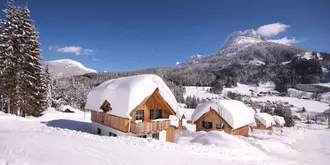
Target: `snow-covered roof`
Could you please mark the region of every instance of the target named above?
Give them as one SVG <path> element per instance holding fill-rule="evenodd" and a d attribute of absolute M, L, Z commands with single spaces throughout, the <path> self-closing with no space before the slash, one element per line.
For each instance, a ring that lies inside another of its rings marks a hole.
<path fill-rule="evenodd" d="M 86 104 L 84 108 L 89 110 L 103 112 L 100 108 L 104 101 L 107 100 L 111 105 L 112 110 L 107 113 L 109 114 L 125 118 L 130 118 L 130 112 L 139 105 L 142 101 L 153 93 L 157 88 L 159 93 L 173 110 L 174 112 L 178 112 L 178 105 L 176 100 L 172 92 L 160 77 L 156 75 L 148 74 L 139 75 L 109 80 L 103 83 L 96 87 L 88 94 Z"/>
<path fill-rule="evenodd" d="M 214 101 L 207 101 L 209 102 L 199 104 L 192 115 L 192 118 L 193 122 L 197 121 L 203 114 L 207 113 L 210 109 L 211 108 L 215 110 L 232 128 L 232 129 L 236 129 L 246 125 L 248 125 L 255 122 L 255 120 L 253 114 L 244 103 L 239 101 L 233 100 L 221 100 L 216 102 Z"/>
<path fill-rule="evenodd" d="M 187 108 L 187 105 L 184 103 L 178 103 L 179 108 Z"/>
<path fill-rule="evenodd" d="M 262 124 L 266 126 L 266 128 L 276 124 L 273 117 L 271 115 L 267 113 L 255 113 L 255 118 L 261 122 Z"/>
<path fill-rule="evenodd" d="M 194 111 L 194 109 L 180 108 L 181 114 L 184 115 L 187 120 L 192 120 L 192 115 Z"/>
<path fill-rule="evenodd" d="M 285 121 L 283 117 L 274 115 L 273 118 L 276 123 L 277 124 L 281 126 L 283 126 L 285 123 Z"/>
<path fill-rule="evenodd" d="M 68 109 L 75 112 L 79 112 L 79 110 L 76 110 L 78 109 L 71 107 L 73 106 L 66 105 L 62 105 L 59 107 L 59 111 L 66 111 L 64 110 Z"/>

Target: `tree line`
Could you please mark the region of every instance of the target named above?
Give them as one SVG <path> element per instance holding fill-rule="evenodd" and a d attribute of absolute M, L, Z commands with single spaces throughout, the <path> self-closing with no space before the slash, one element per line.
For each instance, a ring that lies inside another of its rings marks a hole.
<path fill-rule="evenodd" d="M 27 5 L 22 7 L 15 4 L 14 1 L 8 1 L 4 10 L 4 15 L 0 23 L 0 101 L 0 105 L 1 111 L 25 117 L 26 115 L 37 116 L 41 116 L 43 111 L 47 108 L 47 99 L 49 83 L 50 79 L 43 67 L 41 62 L 42 58 L 38 33 L 36 29 L 34 21 L 31 18 L 30 12 Z"/>

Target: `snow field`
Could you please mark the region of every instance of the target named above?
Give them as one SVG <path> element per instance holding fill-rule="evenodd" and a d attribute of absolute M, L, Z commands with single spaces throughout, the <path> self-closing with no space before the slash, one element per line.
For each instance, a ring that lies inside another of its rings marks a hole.
<path fill-rule="evenodd" d="M 301 109 L 302 109 L 304 106 L 307 111 L 312 112 L 323 113 L 324 111 L 325 110 L 330 108 L 328 104 L 322 102 L 310 100 L 300 99 L 292 97 L 288 97 L 272 96 L 267 96 L 263 97 L 251 98 L 251 100 L 256 101 L 267 102 L 268 100 L 272 102 L 275 101 L 288 102 L 288 103 L 293 105 L 298 108 Z"/>

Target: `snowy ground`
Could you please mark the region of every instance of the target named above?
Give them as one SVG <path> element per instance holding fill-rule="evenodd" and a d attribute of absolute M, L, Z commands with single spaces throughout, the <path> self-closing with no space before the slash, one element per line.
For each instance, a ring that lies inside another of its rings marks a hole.
<path fill-rule="evenodd" d="M 4 114 L 0 111 L 0 165 L 55 165 L 78 164 L 82 165 L 97 164 L 186 164 L 255 164 L 320 164 L 324 165 L 330 156 L 330 129 L 325 129 L 326 125 L 301 125 L 290 129 L 286 127 L 282 133 L 277 129 L 272 136 L 266 131 L 254 131 L 251 137 L 232 137 L 244 144 L 243 147 L 231 148 L 227 146 L 209 145 L 205 145 L 189 142 L 194 138 L 206 133 L 201 132 L 196 133 L 186 132 L 176 132 L 176 137 L 177 143 L 170 143 L 160 142 L 156 140 L 135 138 L 131 137 L 113 137 L 101 136 L 90 134 L 91 126 L 90 119 L 90 114 L 78 113 L 63 113 L 49 110 L 42 118 L 30 118 L 26 119 Z"/>
<path fill-rule="evenodd" d="M 259 86 L 257 86 L 254 84 L 247 84 L 237 83 L 237 87 L 229 88 L 225 88 L 223 89 L 223 93 L 225 94 L 230 91 L 233 92 L 238 93 L 242 95 L 252 96 L 251 95 L 251 91 L 249 90 L 253 90 L 256 96 L 259 92 L 263 92 L 274 91 L 275 84 L 269 82 L 267 83 L 259 84 Z"/>
<path fill-rule="evenodd" d="M 312 112 L 323 113 L 324 111 L 325 110 L 330 108 L 328 104 L 327 103 L 311 100 L 300 99 L 292 97 L 288 97 L 272 96 L 267 96 L 263 97 L 251 98 L 251 100 L 265 102 L 269 100 L 270 101 L 278 101 L 287 102 L 290 104 L 291 104 L 300 109 L 304 107 L 305 107 L 307 111 Z"/>
<path fill-rule="evenodd" d="M 262 92 L 274 91 L 274 84 L 270 82 L 268 82 L 266 83 L 259 84 L 259 86 L 254 85 L 256 84 L 247 84 L 237 83 L 237 86 L 232 88 L 224 88 L 222 93 L 221 96 L 217 95 L 218 94 L 209 93 L 208 90 L 212 87 L 206 87 L 208 86 L 203 87 L 191 86 L 185 86 L 186 92 L 184 95 L 184 99 L 185 98 L 188 96 L 194 96 L 198 98 L 202 98 L 206 99 L 207 98 L 211 99 L 214 98 L 218 98 L 224 95 L 226 96 L 226 95 L 229 91 L 241 94 L 241 95 L 245 95 L 249 96 L 251 95 L 251 91 L 249 90 L 253 90 L 255 94 L 259 94 L 257 93 Z"/>
<path fill-rule="evenodd" d="M 184 94 L 184 98 L 185 98 L 189 96 L 194 96 L 201 99 L 205 99 L 210 98 L 208 99 L 214 98 L 218 98 L 219 96 L 219 95 L 207 92 L 211 87 L 204 87 L 190 86 L 186 86 L 185 89 L 186 89 L 186 93 Z"/>

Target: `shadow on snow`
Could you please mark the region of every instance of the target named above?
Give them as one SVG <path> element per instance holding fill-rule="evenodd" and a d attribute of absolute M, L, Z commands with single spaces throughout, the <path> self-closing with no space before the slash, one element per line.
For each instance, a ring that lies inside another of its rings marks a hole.
<path fill-rule="evenodd" d="M 46 124 L 46 126 L 58 128 L 71 130 L 84 132 L 88 133 L 92 133 L 92 127 L 91 123 L 80 121 L 71 120 L 65 119 L 56 119 L 58 120 L 53 120 L 46 122 L 40 122 Z"/>

